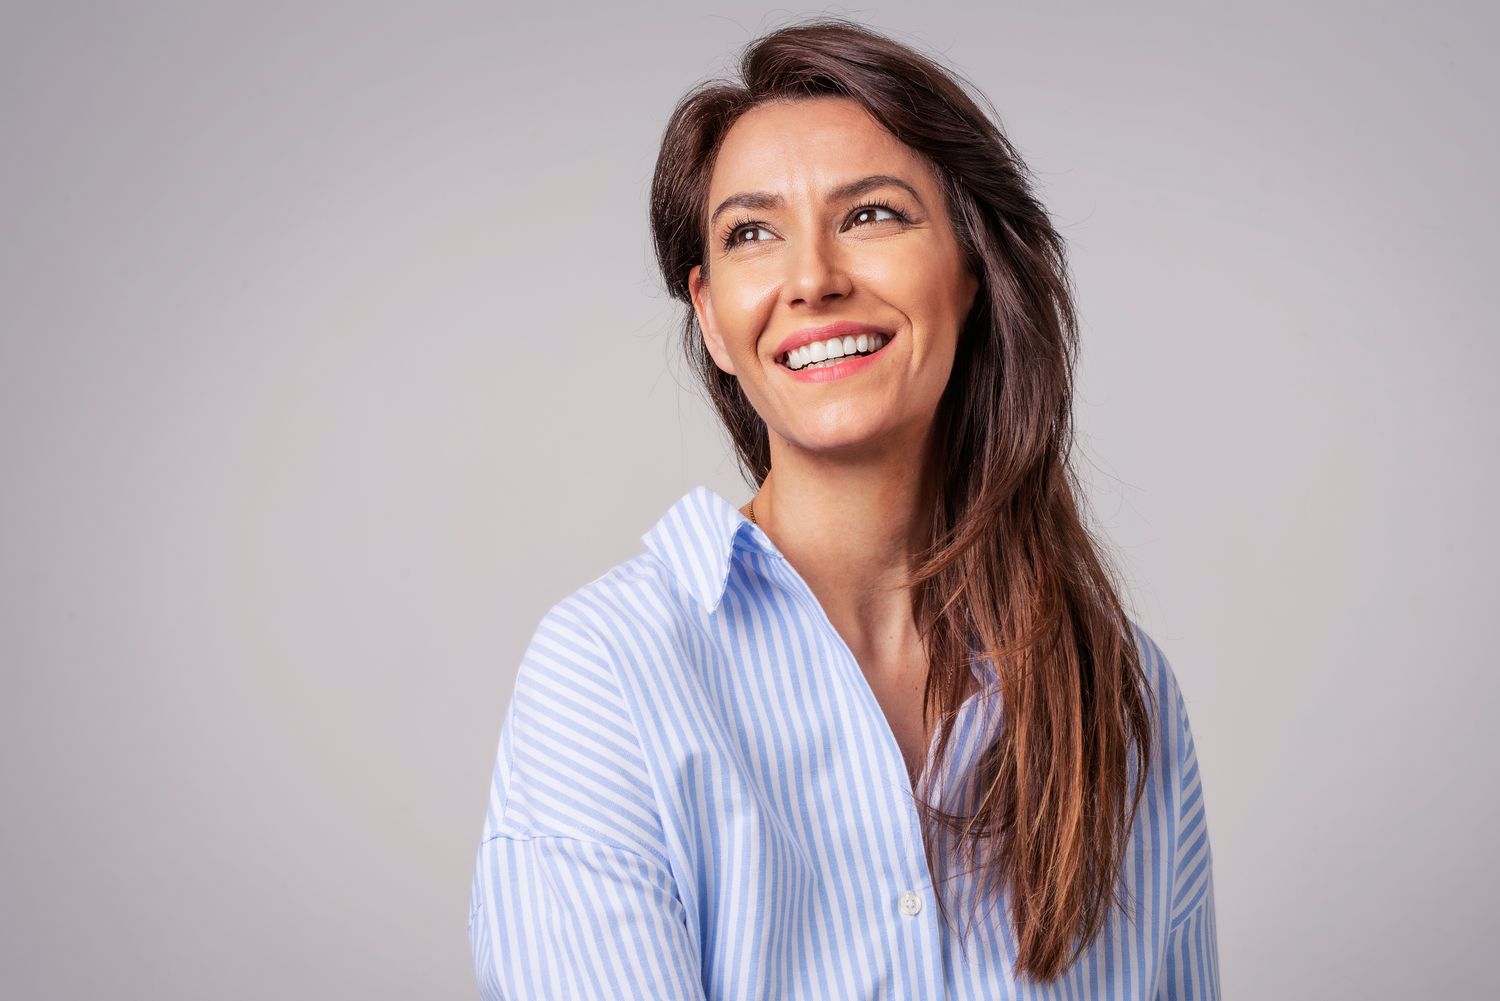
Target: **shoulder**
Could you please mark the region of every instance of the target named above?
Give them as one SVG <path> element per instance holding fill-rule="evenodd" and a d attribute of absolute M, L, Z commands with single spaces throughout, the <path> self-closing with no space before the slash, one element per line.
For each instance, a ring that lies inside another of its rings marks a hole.
<path fill-rule="evenodd" d="M 687 595 L 683 593 L 664 564 L 651 552 L 643 552 L 619 563 L 554 603 L 542 617 L 536 632 L 568 637 L 603 656 L 618 658 L 623 652 L 644 644 L 649 646 L 663 635 L 680 635 L 697 610 Z"/>
<path fill-rule="evenodd" d="M 1162 646 L 1135 619 L 1127 619 L 1138 650 L 1144 679 L 1149 689 L 1148 697 L 1155 725 L 1154 730 L 1164 761 L 1175 778 L 1180 779 L 1182 771 L 1191 765 L 1194 754 L 1187 702 L 1177 674 Z"/>
<path fill-rule="evenodd" d="M 658 560 L 644 552 L 618 564 L 554 602 L 541 616 L 528 642 L 516 678 L 516 695 L 535 683 L 551 687 L 589 682 L 595 687 L 615 688 L 612 663 L 620 646 L 674 618 L 674 605 Z"/>
<path fill-rule="evenodd" d="M 575 739 L 578 728 L 616 737 L 620 744 L 637 745 L 641 719 L 659 699 L 661 691 L 680 688 L 680 678 L 693 658 L 691 637 L 698 608 L 674 585 L 670 573 L 655 556 L 644 552 L 616 565 L 550 605 L 535 627 L 516 674 L 512 702 L 520 722 L 517 731 L 548 754 L 556 751 L 543 738 L 548 731 L 560 741 Z"/>
<path fill-rule="evenodd" d="M 1160 784 L 1165 806 L 1176 819 L 1179 836 L 1188 837 L 1202 821 L 1202 793 L 1197 751 L 1186 698 L 1176 673 L 1163 649 L 1139 624 L 1132 621 L 1131 627 L 1141 653 L 1142 670 L 1152 690 L 1150 701 L 1153 717 L 1153 733 L 1157 746 L 1156 763 L 1152 769 Z"/>
<path fill-rule="evenodd" d="M 641 742 L 638 695 L 619 652 L 621 643 L 639 644 L 641 635 L 651 631 L 658 589 L 650 563 L 637 557 L 619 564 L 551 605 L 535 627 L 517 669 L 502 741 L 503 810 L 496 816 L 495 831 L 513 836 L 566 836 L 595 840 L 647 853 L 661 851 L 660 828 L 655 819 L 652 767 Z"/>
<path fill-rule="evenodd" d="M 1143 675 L 1151 691 L 1152 701 L 1166 714 L 1174 716 L 1181 712 L 1184 705 L 1184 695 L 1178 676 L 1165 650 L 1148 631 L 1132 618 L 1127 617 L 1133 640 L 1139 653 Z"/>

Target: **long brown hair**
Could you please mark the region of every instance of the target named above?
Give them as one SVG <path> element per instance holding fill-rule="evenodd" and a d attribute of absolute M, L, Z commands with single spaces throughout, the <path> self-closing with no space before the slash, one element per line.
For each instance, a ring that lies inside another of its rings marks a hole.
<path fill-rule="evenodd" d="M 937 846 L 953 833 L 983 893 L 1009 886 L 1019 974 L 1047 982 L 1061 975 L 1097 936 L 1117 898 L 1124 854 L 1150 768 L 1154 724 L 1146 680 L 1112 567 L 1085 525 L 1070 456 L 1077 324 L 1062 240 L 1033 192 L 1033 177 L 1005 136 L 956 74 L 905 45 L 846 19 L 822 17 L 773 31 L 750 44 L 740 58 L 740 82 L 706 81 L 680 99 L 665 129 L 651 189 L 650 226 L 667 292 L 684 305 L 683 347 L 733 441 L 742 470 L 758 486 L 771 468 L 768 429 L 733 377 L 720 370 L 707 352 L 688 290 L 691 267 L 707 263 L 707 194 L 718 146 L 739 116 L 762 103 L 833 95 L 853 99 L 935 170 L 966 262 L 981 283 L 934 419 L 938 500 L 931 513 L 930 540 L 909 577 L 916 623 L 931 658 L 923 711 L 939 706 L 940 738 L 931 773 L 942 771 L 972 656 L 987 656 L 997 669 L 1004 723 L 971 772 L 974 812 L 951 813 L 918 797 L 930 871 L 938 873 Z"/>

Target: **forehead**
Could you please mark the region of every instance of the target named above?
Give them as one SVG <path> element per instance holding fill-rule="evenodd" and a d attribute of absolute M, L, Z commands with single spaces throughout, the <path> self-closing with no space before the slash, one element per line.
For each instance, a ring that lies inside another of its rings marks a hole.
<path fill-rule="evenodd" d="M 755 188 L 784 194 L 790 198 L 818 196 L 822 190 L 838 182 L 873 173 L 889 173 L 901 176 L 922 189 L 932 182 L 922 159 L 871 117 L 863 107 L 849 98 L 820 97 L 792 102 L 777 102 L 759 106 L 741 116 L 726 134 L 717 157 L 710 182 L 710 204 L 731 193 Z"/>

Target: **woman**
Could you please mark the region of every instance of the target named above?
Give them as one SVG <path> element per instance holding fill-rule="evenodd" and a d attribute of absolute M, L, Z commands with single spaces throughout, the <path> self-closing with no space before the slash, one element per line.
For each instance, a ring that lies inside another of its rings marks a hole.
<path fill-rule="evenodd" d="M 666 129 L 654 178 L 650 218 L 666 285 L 684 307 L 685 344 L 757 490 L 741 509 L 702 486 L 687 493 L 643 537 L 646 550 L 561 600 L 545 615 L 525 653 L 505 719 L 474 887 L 470 931 L 479 982 L 487 998 L 1205 998 L 1218 996 L 1211 854 L 1188 717 L 1171 668 L 1152 640 L 1124 613 L 1110 571 L 1083 524 L 1068 459 L 1076 329 L 1062 249 L 1013 148 L 953 78 L 926 57 L 853 23 L 825 18 L 773 32 L 746 50 L 742 85 L 705 84 L 680 101 Z M 970 920 L 956 929 L 949 905 L 961 900 Z"/>

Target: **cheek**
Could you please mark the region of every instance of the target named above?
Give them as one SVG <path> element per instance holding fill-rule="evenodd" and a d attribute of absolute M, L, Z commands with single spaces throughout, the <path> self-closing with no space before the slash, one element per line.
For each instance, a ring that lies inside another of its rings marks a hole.
<path fill-rule="evenodd" d="M 756 281 L 745 276 L 724 283 L 716 289 L 720 319 L 727 329 L 754 334 L 766 322 L 777 300 L 777 292 L 774 284 L 768 281 Z"/>
<path fill-rule="evenodd" d="M 962 295 L 954 265 L 945 260 L 945 255 L 937 248 L 925 247 L 879 261 L 866 270 L 866 278 L 881 297 L 911 317 L 914 321 L 935 319 L 952 311 L 952 306 Z"/>

